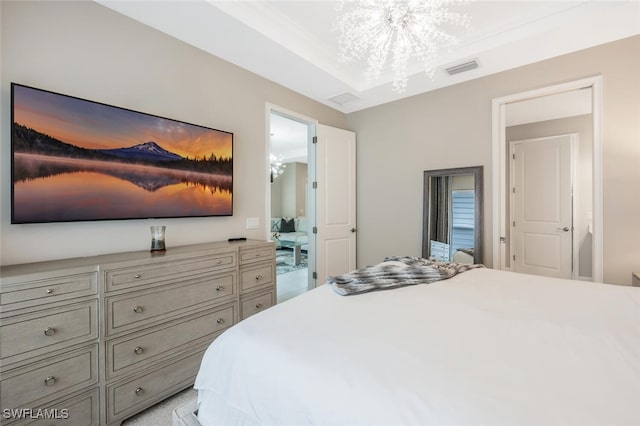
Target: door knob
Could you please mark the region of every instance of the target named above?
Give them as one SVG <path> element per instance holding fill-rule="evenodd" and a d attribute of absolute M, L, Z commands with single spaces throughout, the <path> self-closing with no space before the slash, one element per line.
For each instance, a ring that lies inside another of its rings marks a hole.
<path fill-rule="evenodd" d="M 356 228 L 352 228 L 350 231 L 353 233 L 357 232 L 356 231 Z"/>
<path fill-rule="evenodd" d="M 569 227 L 566 226 L 561 228 L 556 228 L 556 230 L 560 231 L 567 232 L 569 231 Z"/>

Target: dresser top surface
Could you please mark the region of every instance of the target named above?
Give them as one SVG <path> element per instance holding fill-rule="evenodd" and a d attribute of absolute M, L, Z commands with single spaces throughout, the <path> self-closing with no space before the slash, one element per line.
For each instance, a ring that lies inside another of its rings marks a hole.
<path fill-rule="evenodd" d="M 54 260 L 12 265 L 7 265 L 0 267 L 0 285 L 2 280 L 27 274 L 58 270 L 72 270 L 76 273 L 98 272 L 98 265 L 114 264 L 119 262 L 142 261 L 160 262 L 166 260 L 178 259 L 192 255 L 230 251 L 259 247 L 274 243 L 269 241 L 248 240 L 229 242 L 225 241 L 170 247 L 164 252 L 152 252 L 148 250 L 116 253 L 93 256 Z"/>

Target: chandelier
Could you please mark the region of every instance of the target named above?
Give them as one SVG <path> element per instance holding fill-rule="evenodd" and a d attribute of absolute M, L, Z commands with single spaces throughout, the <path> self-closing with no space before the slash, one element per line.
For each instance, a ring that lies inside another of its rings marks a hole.
<path fill-rule="evenodd" d="M 408 63 L 413 59 L 419 60 L 428 76 L 433 77 L 435 69 L 433 65 L 441 50 L 457 43 L 456 37 L 445 32 L 445 26 L 458 26 L 467 27 L 469 20 L 467 16 L 450 10 L 449 6 L 464 2 L 464 0 L 358 0 L 342 2 L 343 11 L 336 23 L 341 59 L 348 62 L 366 59 L 368 67 L 366 77 L 369 82 L 378 78 L 384 65 L 390 60 L 393 73 L 393 91 L 402 92 L 406 89 L 408 78 Z"/>
<path fill-rule="evenodd" d="M 282 163 L 283 159 L 282 155 L 277 156 L 273 154 L 270 154 L 271 179 L 271 182 L 273 182 L 275 178 L 284 172 L 286 165 Z"/>

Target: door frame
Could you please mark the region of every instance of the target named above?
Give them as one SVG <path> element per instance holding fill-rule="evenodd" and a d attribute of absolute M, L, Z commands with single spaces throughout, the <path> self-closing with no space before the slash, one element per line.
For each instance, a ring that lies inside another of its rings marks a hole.
<path fill-rule="evenodd" d="M 492 162 L 493 224 L 493 236 L 492 240 L 493 268 L 506 270 L 506 261 L 505 238 L 508 219 L 506 215 L 506 160 L 506 104 L 576 90 L 588 88 L 592 88 L 592 123 L 593 127 L 592 164 L 593 175 L 592 180 L 592 210 L 593 214 L 592 253 L 592 282 L 603 282 L 603 210 L 602 151 L 602 75 L 587 78 L 541 88 L 493 99 L 492 104 Z"/>
<path fill-rule="evenodd" d="M 309 227 L 315 226 L 317 219 L 317 212 L 315 194 L 311 187 L 316 178 L 316 153 L 312 148 L 318 122 L 318 120 L 268 102 L 265 105 L 265 145 L 266 149 L 265 162 L 265 176 L 264 180 L 265 184 L 265 235 L 266 241 L 271 240 L 270 220 L 271 216 L 271 179 L 270 172 L 271 168 L 270 157 L 271 149 L 270 138 L 271 130 L 270 126 L 272 113 L 276 114 L 301 123 L 307 125 L 307 172 L 308 176 L 307 183 L 307 216 Z M 315 282 L 312 271 L 316 271 L 316 235 L 309 231 L 308 236 L 307 263 L 308 261 L 308 290 L 315 288 Z"/>
<path fill-rule="evenodd" d="M 532 138 L 520 140 L 509 141 L 509 156 L 511 157 L 514 152 L 516 144 L 527 144 L 558 137 L 566 136 L 570 136 L 570 167 L 571 189 L 570 199 L 571 225 L 571 279 L 579 279 L 579 248 L 575 230 L 580 229 L 580 225 L 578 217 L 578 199 L 580 192 L 578 187 L 577 170 L 577 161 L 579 145 L 577 142 L 578 134 L 572 133 L 551 136 Z M 509 190 L 509 212 L 511 225 L 515 220 L 514 193 Z M 513 188 L 515 179 L 515 169 L 512 165 L 514 160 L 509 160 L 509 167 L 510 183 Z M 509 256 L 513 259 L 515 247 L 511 242 L 513 239 L 513 226 L 510 231 Z"/>

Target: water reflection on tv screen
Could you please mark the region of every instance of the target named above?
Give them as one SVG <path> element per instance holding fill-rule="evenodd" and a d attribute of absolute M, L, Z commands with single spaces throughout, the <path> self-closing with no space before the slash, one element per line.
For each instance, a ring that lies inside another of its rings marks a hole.
<path fill-rule="evenodd" d="M 12 83 L 12 223 L 32 223 L 180 217 L 231 216 L 233 204 L 233 133 L 227 132 Z"/>

